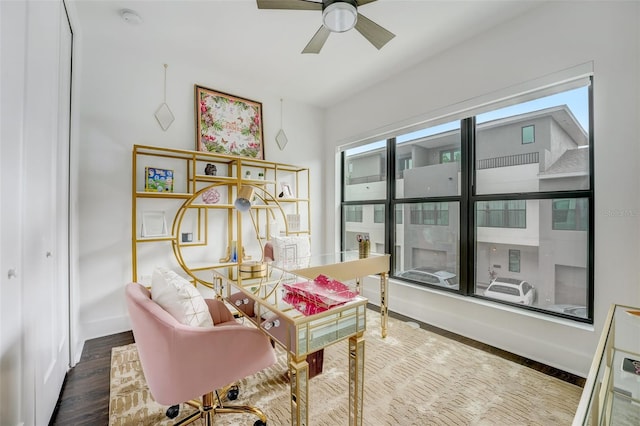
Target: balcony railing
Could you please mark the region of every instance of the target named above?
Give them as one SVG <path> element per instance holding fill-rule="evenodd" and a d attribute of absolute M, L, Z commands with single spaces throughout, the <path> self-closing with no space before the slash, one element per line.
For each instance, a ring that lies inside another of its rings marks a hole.
<path fill-rule="evenodd" d="M 479 160 L 477 162 L 477 170 L 513 166 L 538 163 L 539 161 L 539 152 L 533 152 L 529 153 L 519 154 L 512 155 Z"/>
<path fill-rule="evenodd" d="M 377 175 L 373 175 L 358 177 L 348 177 L 346 183 L 347 185 L 351 185 L 367 183 L 385 181 L 386 179 L 386 174 L 375 174 Z"/>

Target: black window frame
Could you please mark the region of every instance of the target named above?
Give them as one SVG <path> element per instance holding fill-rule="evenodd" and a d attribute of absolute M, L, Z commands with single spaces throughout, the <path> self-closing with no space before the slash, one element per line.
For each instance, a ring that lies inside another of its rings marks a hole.
<path fill-rule="evenodd" d="M 460 266 L 458 277 L 459 290 L 444 289 L 469 297 L 483 297 L 476 293 L 476 262 L 475 257 L 476 203 L 497 200 L 550 200 L 566 198 L 586 198 L 588 202 L 588 233 L 586 266 L 587 272 L 587 318 L 566 315 L 531 306 L 515 305 L 519 308 L 541 312 L 545 314 L 564 317 L 579 322 L 593 324 L 594 288 L 594 254 L 595 240 L 594 223 L 595 175 L 594 164 L 593 93 L 594 81 L 591 75 L 587 85 L 588 95 L 588 117 L 589 121 L 588 138 L 589 154 L 588 161 L 589 173 L 588 177 L 589 185 L 588 189 L 559 190 L 519 193 L 477 194 L 475 186 L 476 179 L 475 174 L 479 169 L 475 161 L 476 115 L 460 119 L 460 145 L 461 149 L 460 174 L 460 192 L 459 196 L 423 197 L 410 199 L 406 198 L 397 198 L 395 193 L 396 181 L 401 176 L 396 176 L 396 140 L 393 136 L 386 140 L 387 172 L 386 199 L 348 201 L 344 201 L 345 187 L 344 171 L 345 151 L 342 152 L 341 170 L 342 178 L 341 205 L 384 203 L 385 207 L 385 251 L 389 252 L 389 246 L 394 248 L 391 258 L 391 265 L 396 265 L 396 241 L 395 241 L 397 205 L 437 201 L 443 202 L 450 201 L 459 203 L 460 215 L 458 262 Z M 345 223 L 342 217 L 341 224 L 341 236 L 345 235 Z M 390 276 L 398 278 L 394 273 L 396 267 L 392 266 Z M 559 85 L 558 93 L 568 90 Z M 535 124 L 534 129 L 533 143 L 535 141 Z M 341 244 L 344 250 L 344 239 Z"/>

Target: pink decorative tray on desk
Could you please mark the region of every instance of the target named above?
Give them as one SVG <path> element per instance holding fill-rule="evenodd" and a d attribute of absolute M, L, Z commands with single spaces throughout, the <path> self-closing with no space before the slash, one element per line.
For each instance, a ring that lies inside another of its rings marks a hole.
<path fill-rule="evenodd" d="M 285 301 L 294 305 L 299 310 L 306 315 L 321 312 L 335 306 L 343 304 L 355 298 L 357 294 L 353 292 L 344 284 L 338 281 L 331 279 L 324 275 L 319 275 L 315 280 L 302 282 L 294 284 L 282 284 L 289 291 L 285 296 Z"/>

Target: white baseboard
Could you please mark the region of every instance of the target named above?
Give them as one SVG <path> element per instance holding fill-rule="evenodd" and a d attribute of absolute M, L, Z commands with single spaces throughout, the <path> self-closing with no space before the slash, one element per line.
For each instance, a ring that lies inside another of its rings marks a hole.
<path fill-rule="evenodd" d="M 127 315 L 117 317 L 113 317 L 102 320 L 85 323 L 80 323 L 81 334 L 80 332 L 82 342 L 92 339 L 106 336 L 131 330 L 129 318 Z"/>

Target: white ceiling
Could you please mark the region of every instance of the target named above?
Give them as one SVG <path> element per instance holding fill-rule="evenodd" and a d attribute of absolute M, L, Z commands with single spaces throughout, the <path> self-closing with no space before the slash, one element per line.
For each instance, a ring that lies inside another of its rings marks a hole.
<path fill-rule="evenodd" d="M 293 99 L 321 107 L 327 107 L 392 75 L 512 18 L 540 4 L 542 0 L 467 0 L 379 0 L 360 7 L 359 12 L 394 33 L 396 37 L 379 51 L 355 30 L 331 34 L 320 54 L 300 54 L 302 50 L 321 25 L 321 12 L 302 10 L 258 10 L 254 0 L 67 0 L 72 17 L 78 18 L 73 31 L 82 38 L 118 44 L 145 52 L 165 53 L 211 69 L 221 68 L 237 77 L 260 84 L 278 96 Z M 122 20 L 118 12 L 124 8 L 136 11 L 143 20 L 139 25 L 132 25 Z"/>

